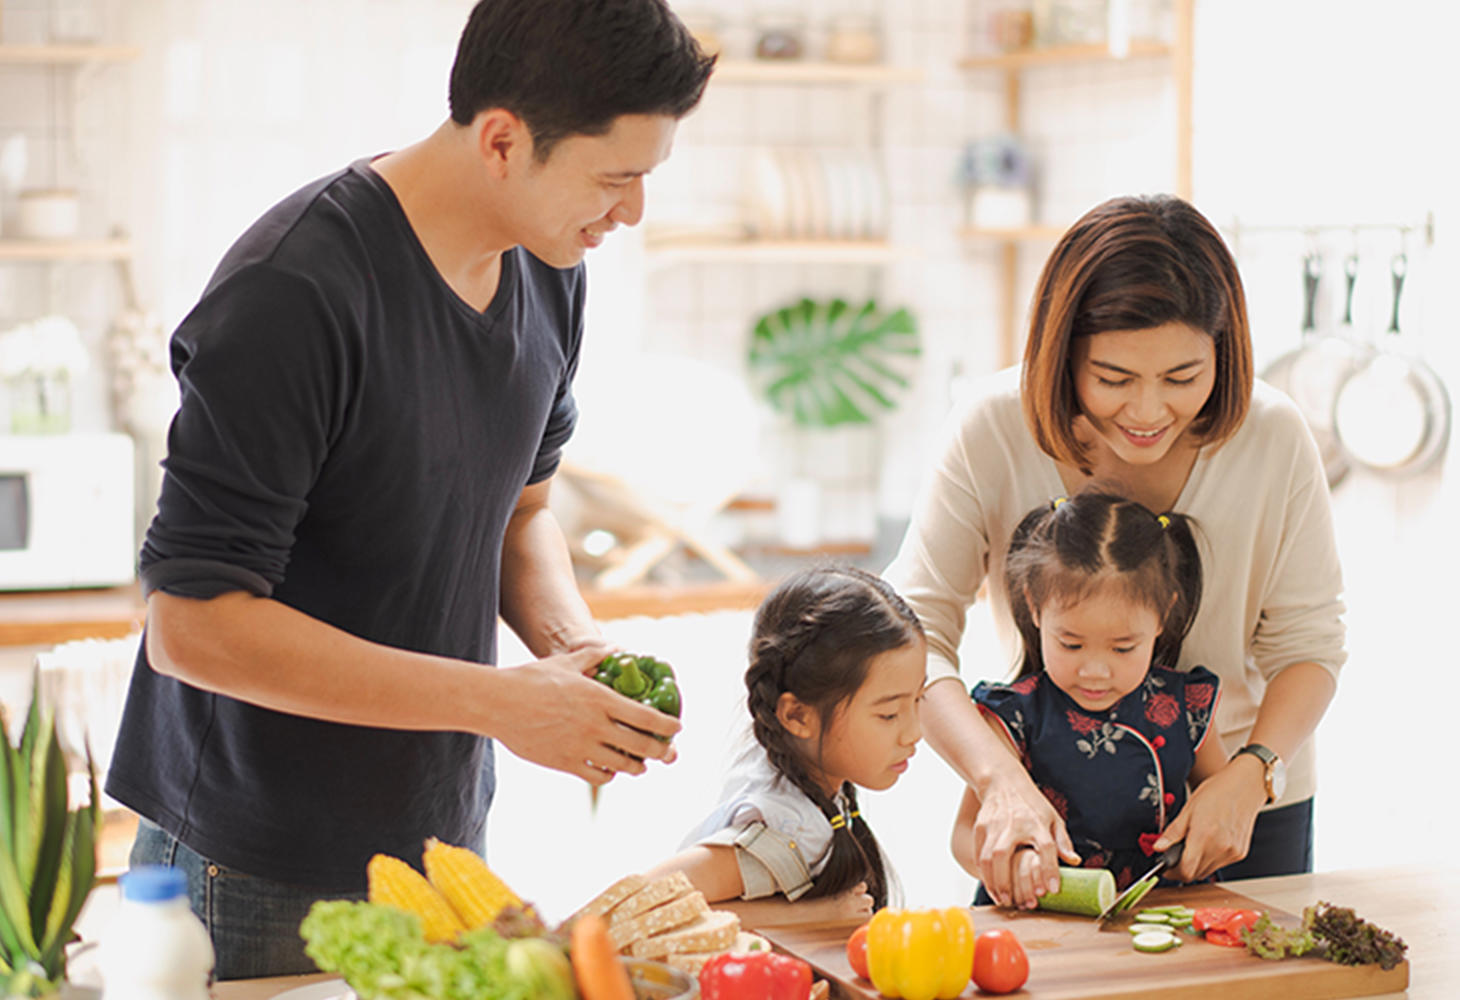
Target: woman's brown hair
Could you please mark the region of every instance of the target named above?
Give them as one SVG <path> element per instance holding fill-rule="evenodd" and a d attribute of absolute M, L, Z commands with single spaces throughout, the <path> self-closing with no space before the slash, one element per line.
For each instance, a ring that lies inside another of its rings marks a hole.
<path fill-rule="evenodd" d="M 1089 471 L 1086 449 L 1075 436 L 1074 424 L 1079 412 L 1070 360 L 1073 339 L 1102 332 L 1146 329 L 1177 321 L 1211 336 L 1215 346 L 1216 378 L 1211 396 L 1188 429 L 1203 445 L 1220 443 L 1237 431 L 1248 411 L 1254 378 L 1250 329 L 1243 290 L 1235 260 L 1212 224 L 1185 200 L 1169 195 L 1112 198 L 1090 210 L 1066 232 L 1048 258 L 1036 288 L 1023 365 L 1021 393 L 1025 417 L 1039 447 L 1056 460 Z"/>

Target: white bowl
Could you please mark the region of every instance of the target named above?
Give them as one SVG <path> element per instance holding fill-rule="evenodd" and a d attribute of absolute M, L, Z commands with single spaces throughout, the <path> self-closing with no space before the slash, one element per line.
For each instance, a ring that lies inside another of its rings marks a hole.
<path fill-rule="evenodd" d="M 24 238 L 46 240 L 60 240 L 74 237 L 79 229 L 80 201 L 77 191 L 66 189 L 32 189 L 21 191 L 18 196 L 18 234 Z"/>

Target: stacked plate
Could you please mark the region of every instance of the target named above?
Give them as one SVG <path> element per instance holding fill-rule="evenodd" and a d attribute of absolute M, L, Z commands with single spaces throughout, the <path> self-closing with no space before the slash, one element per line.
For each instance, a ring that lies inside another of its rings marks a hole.
<path fill-rule="evenodd" d="M 885 174 L 873 151 L 789 148 L 759 150 L 750 158 L 746 187 L 746 217 L 754 236 L 763 239 L 828 240 L 872 240 L 886 238 L 888 223 L 888 200 Z"/>

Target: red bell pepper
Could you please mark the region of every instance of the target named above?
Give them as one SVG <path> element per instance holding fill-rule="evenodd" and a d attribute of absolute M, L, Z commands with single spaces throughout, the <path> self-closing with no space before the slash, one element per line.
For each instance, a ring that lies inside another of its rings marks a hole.
<path fill-rule="evenodd" d="M 805 962 L 786 955 L 770 952 L 726 953 L 711 959 L 702 967 L 699 977 L 702 1000 L 808 1000 L 812 983 L 811 967 Z"/>

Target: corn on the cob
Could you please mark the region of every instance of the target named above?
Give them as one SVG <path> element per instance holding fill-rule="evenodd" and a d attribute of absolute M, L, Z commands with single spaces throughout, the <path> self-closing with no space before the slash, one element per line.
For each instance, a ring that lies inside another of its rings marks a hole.
<path fill-rule="evenodd" d="M 434 886 L 418 872 L 402 860 L 386 854 L 376 854 L 369 861 L 367 867 L 368 897 L 371 902 L 391 905 L 414 914 L 420 918 L 426 940 L 433 943 L 452 942 L 465 928 L 454 909 Z"/>
<path fill-rule="evenodd" d="M 506 906 L 522 906 L 522 900 L 487 865 L 483 859 L 469 849 L 444 843 L 434 837 L 427 840 L 423 857 L 424 866 L 430 882 L 451 905 L 468 929 L 474 929 L 491 924 Z"/>

